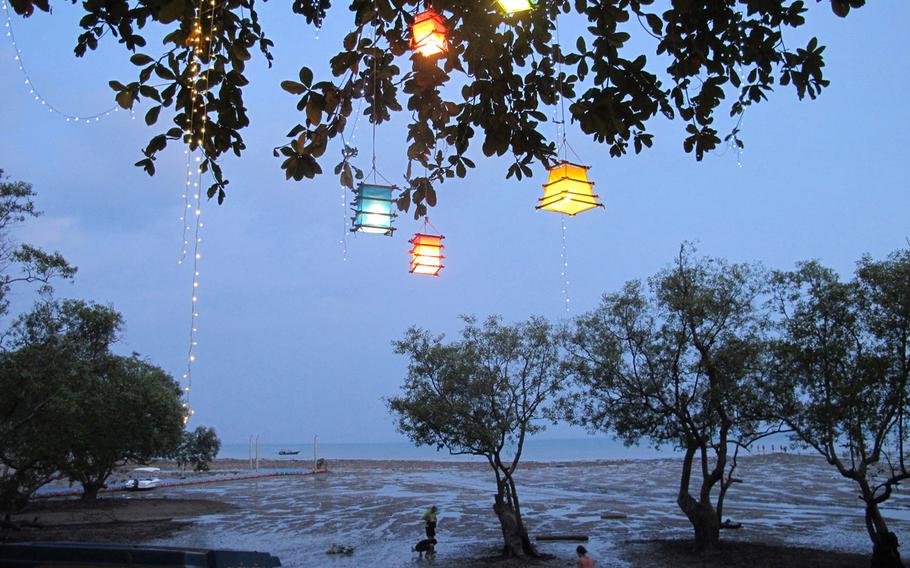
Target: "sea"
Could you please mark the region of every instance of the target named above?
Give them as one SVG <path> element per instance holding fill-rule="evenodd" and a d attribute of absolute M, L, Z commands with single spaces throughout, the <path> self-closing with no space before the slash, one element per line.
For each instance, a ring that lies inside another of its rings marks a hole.
<path fill-rule="evenodd" d="M 633 460 L 677 457 L 682 454 L 668 445 L 658 449 L 648 445 L 625 446 L 621 441 L 605 437 L 587 437 L 566 439 L 528 439 L 525 443 L 522 456 L 523 462 L 559 462 Z M 417 446 L 405 441 L 379 443 L 317 443 L 316 456 L 328 460 L 337 459 L 385 460 L 402 461 L 483 461 L 483 458 L 467 455 L 451 455 L 446 449 L 438 450 L 434 447 Z M 315 456 L 313 442 L 267 443 L 260 439 L 259 446 L 260 459 L 275 459 L 292 457 L 296 459 L 311 459 Z M 248 459 L 257 455 L 255 438 L 252 442 L 223 444 L 219 453 L 218 458 Z M 775 436 L 754 447 L 752 454 L 762 454 L 780 450 L 783 445 L 791 453 L 801 453 L 790 447 L 785 437 Z M 296 456 L 281 456 L 279 451 L 300 451 Z"/>

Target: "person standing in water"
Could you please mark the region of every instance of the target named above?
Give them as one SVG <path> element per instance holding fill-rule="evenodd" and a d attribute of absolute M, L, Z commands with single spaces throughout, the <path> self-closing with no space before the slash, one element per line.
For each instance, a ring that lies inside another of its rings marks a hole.
<path fill-rule="evenodd" d="M 424 513 L 423 518 L 425 525 L 425 530 L 427 539 L 435 539 L 436 532 L 437 516 L 438 510 L 435 505 Z"/>
<path fill-rule="evenodd" d="M 591 558 L 587 556 L 587 549 L 583 546 L 579 545 L 576 550 L 578 557 L 577 568 L 595 568 L 595 561 Z"/>

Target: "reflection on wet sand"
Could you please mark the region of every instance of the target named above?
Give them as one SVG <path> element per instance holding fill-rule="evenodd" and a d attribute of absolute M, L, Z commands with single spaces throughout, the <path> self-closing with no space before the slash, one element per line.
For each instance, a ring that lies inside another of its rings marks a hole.
<path fill-rule="evenodd" d="M 280 556 L 285 566 L 412 566 L 418 561 L 411 549 L 423 536 L 422 512 L 435 503 L 440 509 L 436 566 L 463 566 L 467 559 L 493 555 L 502 537 L 492 509 L 493 478 L 485 463 L 344 461 L 330 463 L 331 473 L 316 477 L 263 479 L 161 490 L 156 497 L 221 499 L 237 508 L 231 511 L 200 517 L 180 533 L 152 543 L 264 550 Z M 675 503 L 680 463 L 674 459 L 521 465 L 516 477 L 521 486 L 525 519 L 532 534 L 587 534 L 591 539 L 586 545 L 601 566 L 623 566 L 626 542 L 639 539 L 689 538 L 691 529 Z M 851 485 L 820 460 L 808 456 L 774 455 L 741 458 L 740 475 L 745 481 L 730 491 L 724 515 L 744 524 L 741 530 L 724 532 L 722 538 L 804 546 L 867 554 L 870 548 L 859 503 Z M 898 534 L 908 534 L 910 504 L 904 495 L 896 495 L 885 512 Z M 574 542 L 554 542 L 540 544 L 541 551 L 558 557 L 546 565 L 563 566 L 573 558 Z M 334 543 L 355 547 L 353 556 L 330 556 L 325 553 Z"/>

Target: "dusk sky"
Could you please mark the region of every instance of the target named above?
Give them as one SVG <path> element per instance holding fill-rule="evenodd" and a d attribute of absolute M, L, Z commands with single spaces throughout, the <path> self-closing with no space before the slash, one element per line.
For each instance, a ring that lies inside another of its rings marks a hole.
<path fill-rule="evenodd" d="M 446 236 L 446 266 L 438 279 L 408 274 L 407 239 L 422 226 L 409 215 L 399 216 L 395 238 L 367 235 L 348 236 L 346 262 L 339 241 L 349 225 L 350 210 L 341 207 L 341 188 L 332 174 L 299 183 L 287 181 L 271 151 L 302 118 L 295 109 L 296 99 L 278 87 L 304 64 L 324 72 L 352 18 L 340 2 L 318 35 L 283 2 L 258 3 L 265 29 L 275 44 L 273 69 L 256 57 L 248 67 L 247 105 L 253 125 L 243 132 L 248 149 L 242 158 L 227 157 L 222 164 L 231 182 L 225 204 L 204 204 L 197 358 L 193 373 L 193 424 L 213 425 L 226 443 L 243 442 L 252 433 L 271 443 L 307 441 L 315 432 L 326 442 L 383 442 L 401 439 L 381 399 L 395 393 L 405 376 L 406 361 L 393 353 L 390 343 L 412 324 L 453 335 L 460 327 L 459 314 L 500 314 L 509 322 L 536 314 L 559 320 L 566 317 L 562 296 L 560 215 L 533 209 L 546 176 L 538 164 L 534 179 L 505 180 L 506 160 L 484 158 L 478 144 L 470 156 L 479 166 L 466 179 L 444 183 L 429 220 Z M 799 101 L 792 88 L 781 88 L 746 114 L 741 132 L 746 144 L 739 167 L 735 151 L 721 149 L 699 163 L 682 149 L 684 125 L 661 118 L 653 123 L 654 149 L 617 160 L 570 126 L 569 141 L 592 168 L 589 173 L 606 206 L 567 220 L 571 316 L 594 307 L 602 293 L 616 290 L 627 280 L 648 277 L 670 261 L 683 240 L 698 241 L 700 253 L 783 268 L 813 257 L 847 274 L 864 252 L 879 257 L 907 244 L 910 198 L 907 173 L 910 114 L 906 22 L 910 20 L 910 2 L 883 0 L 836 19 L 827 3 L 809 2 L 808 26 L 784 34 L 790 48 L 817 34 L 824 45 L 829 88 L 815 101 Z M 110 304 L 123 313 L 127 325 L 118 352 L 138 352 L 179 378 L 184 370 L 189 330 L 191 270 L 179 265 L 184 153 L 174 145 L 159 157 L 154 178 L 134 166 L 149 138 L 171 121 L 164 112 L 157 128 L 147 128 L 142 118 L 149 105 L 140 102 L 135 120 L 122 111 L 91 125 L 66 122 L 33 100 L 16 64 L 8 37 L 0 37 L 0 166 L 11 179 L 32 182 L 45 215 L 16 234 L 17 239 L 58 250 L 80 269 L 74 283 L 58 285 L 58 295 Z M 136 71 L 123 47 L 105 39 L 102 49 L 79 60 L 72 54 L 81 8 L 57 1 L 54 13 L 14 19 L 14 30 L 32 81 L 46 99 L 70 114 L 92 114 L 114 105 L 108 80 L 135 81 Z M 405 165 L 404 115 L 377 130 L 379 171 L 399 184 Z M 363 119 L 357 132 L 362 168 L 369 169 L 369 124 Z M 34 297 L 31 290 L 18 288 L 14 309 L 26 309 Z M 329 173 L 341 154 L 335 144 L 320 163 Z M 584 434 L 562 426 L 544 434 L 555 438 Z M 733 125 L 723 112 L 718 113 L 722 132 Z M 149 55 L 159 51 L 150 32 Z"/>

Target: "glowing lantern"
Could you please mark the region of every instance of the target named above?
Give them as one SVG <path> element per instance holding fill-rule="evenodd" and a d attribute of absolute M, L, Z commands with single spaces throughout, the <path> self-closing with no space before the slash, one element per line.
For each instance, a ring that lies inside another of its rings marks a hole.
<path fill-rule="evenodd" d="M 448 31 L 442 17 L 431 8 L 416 16 L 411 26 L 412 36 L 410 44 L 411 49 L 423 56 L 428 57 L 442 53 L 448 50 L 446 35 Z"/>
<path fill-rule="evenodd" d="M 442 262 L 443 256 L 441 251 L 445 248 L 441 243 L 443 236 L 438 236 L 418 233 L 409 241 L 413 246 L 410 252 L 412 256 L 409 272 L 417 274 L 423 274 L 437 276 L 443 267 Z"/>
<path fill-rule="evenodd" d="M 511 14 L 522 12 L 529 10 L 535 6 L 531 0 L 498 0 L 500 5 L 506 13 Z"/>
<path fill-rule="evenodd" d="M 588 180 L 587 171 L 589 167 L 562 161 L 549 170 L 549 178 L 548 183 L 544 184 L 544 196 L 538 200 L 537 208 L 567 214 L 571 216 L 595 207 L 604 207 L 598 201 L 599 197 L 593 193 L 593 183 Z"/>
<path fill-rule="evenodd" d="M 391 225 L 394 218 L 393 207 L 394 201 L 392 193 L 397 187 L 362 183 L 358 185 L 353 203 L 354 214 L 352 232 L 376 233 L 391 236 L 395 228 Z"/>

